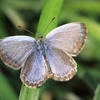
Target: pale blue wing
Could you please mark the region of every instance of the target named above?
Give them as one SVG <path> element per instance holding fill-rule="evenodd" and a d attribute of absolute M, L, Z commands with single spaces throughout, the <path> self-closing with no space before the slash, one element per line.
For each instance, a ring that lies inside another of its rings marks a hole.
<path fill-rule="evenodd" d="M 36 50 L 37 46 L 36 41 L 34 38 L 27 36 L 10 36 L 12 37 L 7 37 L 3 39 L 0 40 L 0 55 L 1 59 L 5 62 L 4 63 L 11 67 L 15 69 L 18 69 L 24 65 L 24 63 L 29 55 Z"/>
<path fill-rule="evenodd" d="M 47 80 L 48 70 L 46 63 L 42 54 L 40 50 L 37 49 L 37 50 L 30 55 L 26 61 L 24 67 L 22 67 L 21 72 L 21 73 L 20 77 L 23 83 L 27 86 L 31 88 L 31 87 L 35 87 L 35 88 L 40 86 Z"/>
<path fill-rule="evenodd" d="M 52 78 L 59 81 L 66 81 L 72 78 L 75 74 L 77 70 L 76 67 L 77 67 L 75 62 L 73 58 L 69 55 L 61 50 L 57 48 L 48 48 L 50 47 L 46 48 L 45 53 L 47 59 L 48 65 L 50 68 L 49 74 L 48 77 L 51 78 Z"/>
<path fill-rule="evenodd" d="M 56 28 L 50 32 L 49 32 L 47 36 L 46 35 L 45 43 L 47 46 L 57 48 L 63 50 L 63 51 L 68 53 L 72 56 L 75 56 L 80 52 L 84 45 L 85 40 L 87 36 L 87 30 L 86 26 L 82 23 L 78 22 L 79 23 L 72 23 L 66 24 Z"/>

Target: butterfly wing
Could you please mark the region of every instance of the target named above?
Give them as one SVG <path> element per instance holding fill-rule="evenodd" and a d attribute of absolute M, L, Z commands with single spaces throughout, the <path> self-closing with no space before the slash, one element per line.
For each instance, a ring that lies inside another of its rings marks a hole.
<path fill-rule="evenodd" d="M 30 55 L 26 61 L 24 67 L 22 67 L 21 73 L 20 77 L 22 81 L 26 86 L 31 87 L 38 87 L 41 86 L 47 79 L 47 74 L 48 74 L 47 70 L 48 72 L 47 68 L 44 58 L 41 52 L 39 52 L 41 51 L 37 49 L 37 50 Z"/>
<path fill-rule="evenodd" d="M 10 36 L 12 37 L 7 37 L 3 39 L 0 40 L 0 56 L 1 58 L 4 62 L 5 63 L 9 66 L 15 69 L 18 69 L 23 66 L 23 65 L 27 58 L 31 53 L 32 52 L 36 50 L 36 45 L 37 47 L 36 40 L 34 38 L 27 36 Z"/>
<path fill-rule="evenodd" d="M 52 78 L 59 81 L 66 81 L 72 78 L 76 72 L 77 71 L 76 68 L 76 64 L 73 58 L 66 53 L 59 49 L 55 48 L 48 48 L 50 47 L 46 48 L 45 53 L 47 59 L 48 65 L 50 68 L 50 72 L 48 76 L 50 78 Z"/>
<path fill-rule="evenodd" d="M 85 40 L 87 36 L 87 31 L 86 27 L 83 23 L 77 22 L 79 23 L 71 23 L 63 25 L 53 30 L 46 36 L 45 43 L 47 46 L 57 48 L 63 50 L 65 52 L 66 52 L 72 56 L 77 56 L 77 55 L 81 50 L 84 44 Z"/>
<path fill-rule="evenodd" d="M 84 43 L 87 36 L 87 31 L 86 26 L 82 23 L 68 23 L 70 24 L 66 24 L 59 27 L 53 30 L 49 33 L 48 34 L 45 39 L 44 41 L 45 47 L 45 53 L 47 60 L 49 66 L 51 70 L 49 75 L 47 76 L 52 78 L 53 78 L 53 79 L 62 81 L 66 81 L 73 77 L 77 70 L 76 69 L 76 64 L 74 60 L 71 56 L 75 56 L 80 52 L 82 48 Z"/>

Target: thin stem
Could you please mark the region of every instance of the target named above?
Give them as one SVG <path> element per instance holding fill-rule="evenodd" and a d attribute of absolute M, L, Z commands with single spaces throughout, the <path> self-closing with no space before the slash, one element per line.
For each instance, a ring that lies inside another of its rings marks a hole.
<path fill-rule="evenodd" d="M 38 32 L 43 32 L 46 26 L 48 26 L 48 23 L 50 23 L 50 21 L 55 15 L 56 17 L 56 18 L 50 25 L 46 30 L 44 35 L 44 32 L 43 34 L 44 36 L 51 30 L 55 28 L 57 25 L 60 14 L 60 13 L 62 6 L 64 0 L 58 0 L 60 1 L 56 0 L 45 0 L 45 4 L 43 9 L 41 15 L 39 22 L 37 31 L 36 36 L 38 36 Z M 19 100 L 38 100 L 39 98 L 40 88 L 35 88 L 37 89 L 31 88 L 27 88 L 26 86 L 22 85 L 21 92 L 20 93 Z"/>
<path fill-rule="evenodd" d="M 37 89 L 33 88 L 27 88 L 26 86 L 22 85 L 21 92 L 19 98 L 19 100 L 38 100 L 39 98 L 39 96 L 40 88 L 35 88 Z"/>

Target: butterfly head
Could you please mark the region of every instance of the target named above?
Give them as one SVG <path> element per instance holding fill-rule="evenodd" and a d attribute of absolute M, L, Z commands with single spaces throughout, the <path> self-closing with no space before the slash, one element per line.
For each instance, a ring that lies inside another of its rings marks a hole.
<path fill-rule="evenodd" d="M 43 36 L 39 34 L 38 37 L 37 41 L 40 42 L 43 40 Z"/>
<path fill-rule="evenodd" d="M 38 46 L 42 45 L 43 43 L 43 36 L 39 34 L 37 40 Z"/>

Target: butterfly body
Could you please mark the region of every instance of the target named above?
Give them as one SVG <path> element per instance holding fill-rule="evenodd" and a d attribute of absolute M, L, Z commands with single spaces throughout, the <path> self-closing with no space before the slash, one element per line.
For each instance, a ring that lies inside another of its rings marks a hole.
<path fill-rule="evenodd" d="M 87 35 L 87 30 L 86 26 L 82 23 L 78 22 L 79 23 L 71 23 L 63 25 L 53 30 L 44 38 L 40 36 L 39 36 L 37 40 L 34 39 L 34 38 L 27 36 L 11 36 L 0 40 L 0 56 L 3 61 L 10 67 L 17 70 L 21 68 L 21 72 L 20 77 L 23 83 L 27 86 L 31 88 L 32 87 L 38 87 L 42 85 L 48 78 L 51 78 L 58 81 L 67 81 L 72 78 L 75 74 L 77 70 L 77 66 L 72 56 L 77 56 L 78 54 L 82 49 L 84 45 Z"/>
<path fill-rule="evenodd" d="M 37 42 L 38 48 L 44 55 L 46 46 L 46 44 L 45 46 L 43 36 L 42 38 L 38 38 Z"/>

